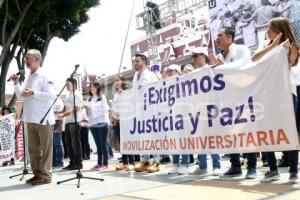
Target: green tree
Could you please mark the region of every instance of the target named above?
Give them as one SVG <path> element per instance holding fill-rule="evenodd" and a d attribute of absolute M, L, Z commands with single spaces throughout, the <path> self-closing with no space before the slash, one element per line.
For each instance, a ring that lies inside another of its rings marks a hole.
<path fill-rule="evenodd" d="M 4 105 L 5 98 L 4 94 L 8 68 L 11 61 L 15 57 L 19 69 L 24 69 L 24 56 L 29 49 L 34 48 L 41 50 L 43 61 L 47 54 L 48 48 L 50 43 L 54 37 L 57 37 L 67 41 L 73 36 L 79 32 L 80 25 L 86 23 L 89 18 L 87 14 L 88 10 L 93 7 L 99 5 L 99 0 L 71 0 L 73 1 L 65 0 L 35 0 L 30 9 L 26 14 L 20 27 L 16 35 L 12 41 L 3 59 L 0 80 L 0 106 Z M 7 21 L 6 23 L 4 19 L 1 21 L 2 29 L 4 24 L 9 31 L 22 11 L 21 7 L 26 7 L 27 3 L 18 7 L 12 7 L 8 6 L 5 10 L 4 5 L 0 11 L 0 17 L 6 15 Z M 10 104 L 10 105 L 14 104 L 15 99 L 14 97 Z M 16 5 L 17 0 L 12 5 Z"/>

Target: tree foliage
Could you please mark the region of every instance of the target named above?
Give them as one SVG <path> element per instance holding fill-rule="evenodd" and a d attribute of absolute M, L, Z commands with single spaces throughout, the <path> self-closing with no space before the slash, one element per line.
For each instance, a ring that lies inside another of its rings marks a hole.
<path fill-rule="evenodd" d="M 32 48 L 39 49 L 42 53 L 43 60 L 45 58 L 51 40 L 55 37 L 68 41 L 73 36 L 79 32 L 79 27 L 89 20 L 88 11 L 91 8 L 99 5 L 100 0 L 19 0 L 0 0 L 0 22 L 1 32 L 0 43 L 2 47 L 2 51 L 0 55 L 0 66 L 1 70 L 0 81 L 0 106 L 4 106 L 5 82 L 9 65 L 12 59 L 8 58 L 15 58 L 17 61 L 19 69 L 25 68 L 23 58 L 27 51 Z"/>

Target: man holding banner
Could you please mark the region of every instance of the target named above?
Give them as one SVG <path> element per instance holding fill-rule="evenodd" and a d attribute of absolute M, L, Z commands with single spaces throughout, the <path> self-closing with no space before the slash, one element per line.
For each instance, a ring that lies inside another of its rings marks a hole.
<path fill-rule="evenodd" d="M 154 73 L 150 71 L 147 67 L 147 64 L 148 60 L 146 56 L 141 54 L 137 54 L 135 57 L 135 68 L 136 72 L 133 79 L 133 86 L 134 90 L 137 90 L 137 92 L 142 89 L 145 84 L 153 82 L 156 82 L 158 79 Z M 135 168 L 136 173 L 137 172 L 142 172 L 146 171 L 151 172 L 149 173 L 160 171 L 159 166 L 160 156 L 156 154 L 154 155 L 153 156 L 153 163 L 154 164 L 150 165 L 150 155 L 143 155 L 142 161 L 141 165 Z"/>
<path fill-rule="evenodd" d="M 234 43 L 235 32 L 232 28 L 224 27 L 219 30 L 217 37 L 217 46 L 221 51 L 217 58 L 210 56 L 212 63 L 216 65 L 237 61 L 243 59 L 250 59 L 251 58 L 249 49 L 244 45 L 238 45 Z M 231 168 L 221 176 L 224 177 L 234 177 L 241 176 L 242 172 L 240 158 L 240 154 L 231 154 L 230 156 Z M 256 172 L 256 164 L 257 162 L 256 153 L 250 153 L 246 154 L 248 162 L 247 170 L 246 179 L 255 179 L 257 175 Z"/>

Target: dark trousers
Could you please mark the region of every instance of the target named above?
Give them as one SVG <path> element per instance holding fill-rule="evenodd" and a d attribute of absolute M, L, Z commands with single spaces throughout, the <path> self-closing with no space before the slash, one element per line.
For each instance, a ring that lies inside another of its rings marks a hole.
<path fill-rule="evenodd" d="M 261 158 L 263 162 L 267 162 L 267 153 L 265 152 L 260 153 L 262 154 L 262 157 Z"/>
<path fill-rule="evenodd" d="M 299 157 L 298 150 L 293 150 L 291 151 L 285 151 L 285 153 L 283 154 L 287 155 L 287 157 L 290 167 L 289 172 L 292 173 L 298 173 L 298 161 Z M 267 152 L 268 163 L 271 171 L 276 171 L 278 170 L 276 157 L 274 152 Z M 293 101 L 295 116 L 297 122 L 299 119 L 297 114 L 298 102 L 297 98 L 294 94 L 293 97 Z M 297 132 L 299 132 L 298 129 Z"/>
<path fill-rule="evenodd" d="M 101 124 L 101 126 L 99 125 L 100 126 L 90 128 L 91 131 L 97 148 L 98 160 L 98 165 L 108 165 L 108 147 L 107 143 L 108 131 L 108 126 L 106 123 L 105 125 Z"/>
<path fill-rule="evenodd" d="M 69 123 L 65 125 L 65 141 L 67 149 L 68 154 L 70 158 L 70 165 L 73 165 L 77 166 L 82 165 L 82 154 L 80 130 L 81 127 L 78 124 L 74 123 Z"/>
<path fill-rule="evenodd" d="M 288 159 L 290 166 L 289 172 L 292 173 L 298 173 L 298 150 L 294 150 L 292 151 L 286 151 L 288 155 Z M 277 162 L 277 158 L 276 160 L 275 153 L 273 152 L 267 152 L 268 163 L 270 167 L 270 171 L 278 171 Z"/>
<path fill-rule="evenodd" d="M 63 131 L 62 134 L 62 139 L 64 151 L 64 158 L 68 158 L 69 156 L 67 150 L 67 146 L 65 140 L 66 142 L 65 135 L 65 131 Z"/>
<path fill-rule="evenodd" d="M 90 159 L 90 151 L 89 136 L 89 129 L 86 127 L 81 127 L 81 138 L 82 150 L 82 154 L 84 159 Z"/>
<path fill-rule="evenodd" d="M 246 154 L 247 162 L 247 169 L 252 168 L 256 168 L 257 159 L 256 154 L 257 153 L 248 153 Z M 236 168 L 241 168 L 240 155 L 241 154 L 230 154 L 230 157 L 231 167 Z"/>
<path fill-rule="evenodd" d="M 60 132 L 55 132 L 53 136 L 53 166 L 63 166 L 64 152 L 64 150 L 62 140 L 62 133 Z"/>
<path fill-rule="evenodd" d="M 134 165 L 135 161 L 134 155 L 124 155 L 123 153 L 122 158 L 122 163 L 125 165 L 129 165 L 127 164 Z"/>

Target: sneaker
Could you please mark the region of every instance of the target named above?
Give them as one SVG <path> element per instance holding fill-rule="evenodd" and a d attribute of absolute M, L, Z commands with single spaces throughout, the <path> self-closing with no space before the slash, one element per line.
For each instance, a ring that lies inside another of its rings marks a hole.
<path fill-rule="evenodd" d="M 213 176 L 220 176 L 221 174 L 221 170 L 218 168 L 214 168 L 213 171 Z"/>
<path fill-rule="evenodd" d="M 102 165 L 97 165 L 93 166 L 90 170 L 93 171 L 99 171 L 101 169 Z"/>
<path fill-rule="evenodd" d="M 143 172 L 148 171 L 146 170 L 150 167 L 150 163 L 148 162 L 142 162 L 139 166 L 134 168 L 135 171 L 138 172 Z"/>
<path fill-rule="evenodd" d="M 280 176 L 278 172 L 279 171 L 269 171 L 265 173 L 264 177 L 261 181 L 262 183 L 266 183 L 278 180 Z"/>
<path fill-rule="evenodd" d="M 256 169 L 252 168 L 249 168 L 247 171 L 246 177 L 244 178 L 249 179 L 256 179 L 257 177 Z"/>
<path fill-rule="evenodd" d="M 195 175 L 204 175 L 208 174 L 208 173 L 207 169 L 201 169 L 198 167 L 190 174 Z"/>
<path fill-rule="evenodd" d="M 178 165 L 174 165 L 172 169 L 171 167 L 171 170 L 167 173 L 171 175 L 173 174 L 177 174 L 178 169 Z"/>
<path fill-rule="evenodd" d="M 128 165 L 126 170 L 124 171 L 134 171 L 134 165 Z"/>
<path fill-rule="evenodd" d="M 237 177 L 242 176 L 242 172 L 241 168 L 237 168 L 231 167 L 229 170 L 224 173 L 225 174 L 219 175 L 222 177 Z"/>
<path fill-rule="evenodd" d="M 159 163 L 154 163 L 145 170 L 149 172 L 147 173 L 152 173 L 160 171 Z"/>
<path fill-rule="evenodd" d="M 70 168 L 74 166 L 70 164 L 65 167 L 63 167 L 64 170 L 68 170 Z"/>
<path fill-rule="evenodd" d="M 183 166 L 178 167 L 177 173 L 180 175 L 185 175 L 190 173 L 189 167 L 187 166 L 181 165 Z"/>
<path fill-rule="evenodd" d="M 122 164 L 120 166 L 119 164 L 116 168 L 116 171 L 127 170 L 128 166 L 129 165 Z"/>
<path fill-rule="evenodd" d="M 298 182 L 298 177 L 296 173 L 290 173 L 289 182 L 291 184 L 297 184 Z"/>

